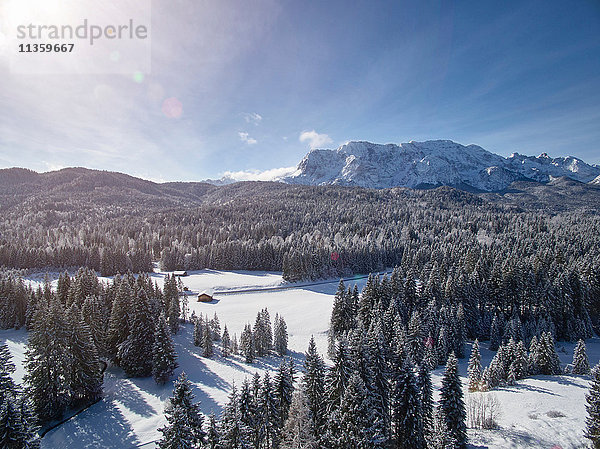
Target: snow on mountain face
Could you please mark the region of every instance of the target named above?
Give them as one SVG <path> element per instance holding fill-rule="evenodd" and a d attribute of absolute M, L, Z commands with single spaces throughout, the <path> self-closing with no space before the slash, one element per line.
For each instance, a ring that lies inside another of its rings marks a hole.
<path fill-rule="evenodd" d="M 594 180 L 589 183 L 595 185 L 600 185 L 600 174 L 599 176 L 594 179 Z"/>
<path fill-rule="evenodd" d="M 335 150 L 320 149 L 309 152 L 300 163 L 296 173 L 283 179 L 284 182 L 301 184 L 318 185 L 332 184 L 373 188 L 386 188 L 400 186 L 413 188 L 428 185 L 444 185 L 470 187 L 484 191 L 497 191 L 505 189 L 513 182 L 520 179 L 529 179 L 545 183 L 552 177 L 566 176 L 582 182 L 589 182 L 600 174 L 600 168 L 589 165 L 579 159 L 572 157 L 551 158 L 544 154 L 537 157 L 523 156 L 516 153 L 507 158 L 496 155 L 476 145 L 465 146 L 448 140 L 432 141 L 382 145 L 359 141 L 346 143 Z"/>

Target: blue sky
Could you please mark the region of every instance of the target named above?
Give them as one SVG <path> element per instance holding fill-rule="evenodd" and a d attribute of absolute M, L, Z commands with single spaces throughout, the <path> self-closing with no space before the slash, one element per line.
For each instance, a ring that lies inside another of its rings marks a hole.
<path fill-rule="evenodd" d="M 600 163 L 600 4 L 597 0 L 555 1 L 404 1 L 372 2 L 272 0 L 234 1 L 216 0 L 161 0 L 152 2 L 152 71 L 141 80 L 128 75 L 11 75 L 0 51 L 0 167 L 24 166 L 41 172 L 72 165 L 125 172 L 153 180 L 200 180 L 234 172 L 243 179 L 265 170 L 294 166 L 312 146 L 333 148 L 349 140 L 367 140 L 382 143 L 448 138 L 464 144 L 475 143 L 504 156 L 516 151 L 526 154 L 574 155 L 590 163 Z M 164 101 L 181 103 L 182 115 L 165 114 Z"/>

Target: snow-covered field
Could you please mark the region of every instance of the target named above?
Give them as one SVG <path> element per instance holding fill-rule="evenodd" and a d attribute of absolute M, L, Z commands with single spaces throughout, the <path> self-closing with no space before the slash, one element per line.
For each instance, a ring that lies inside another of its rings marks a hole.
<path fill-rule="evenodd" d="M 502 388 L 494 391 L 501 405 L 500 429 L 492 431 L 468 431 L 472 448 L 527 448 L 564 449 L 585 447 L 583 432 L 586 413 L 584 396 L 589 386 L 589 378 L 578 376 L 537 376 L 519 382 L 516 386 Z M 105 375 L 105 397 L 98 403 L 45 436 L 42 443 L 42 448 L 104 448 L 153 447 L 152 442 L 161 436 L 157 429 L 164 424 L 163 407 L 172 390 L 172 381 L 159 388 L 152 379 L 126 379 L 121 369 L 109 368 Z M 331 283 L 260 292 L 216 294 L 212 303 L 198 303 L 190 296 L 190 309 L 197 314 L 218 315 L 221 325 L 226 324 L 231 334 L 236 333 L 238 338 L 246 323 L 253 323 L 259 310 L 267 306 L 272 320 L 276 313 L 284 317 L 288 325 L 290 353 L 299 369 L 310 338 L 313 334 L 319 350 L 325 354 L 327 344 L 326 333 L 337 281 Z M 194 386 L 194 392 L 203 412 L 219 414 L 234 381 L 238 386 L 245 377 L 277 368 L 281 360 L 275 356 L 258 360 L 250 366 L 235 356 L 224 360 L 217 353 L 212 359 L 201 358 L 198 348 L 192 346 L 192 325 L 184 325 L 175 339 L 179 365 L 176 376 L 184 369 Z M 271 287 L 283 285 L 280 273 L 230 272 L 203 270 L 181 279 L 194 292 L 210 289 L 217 291 Z M 0 331 L 0 342 L 7 341 L 17 368 L 16 381 L 21 382 L 23 374 L 22 364 L 27 336 L 24 330 Z M 600 360 L 600 338 L 586 342 L 591 365 Z M 559 344 L 559 354 L 564 364 L 571 362 L 574 344 Z M 493 354 L 482 344 L 482 364 L 487 365 Z M 439 389 L 443 367 L 433 373 L 434 386 Z M 460 362 L 461 374 L 466 377 L 467 359 Z M 42 275 L 29 277 L 32 283 L 43 281 Z M 155 272 L 154 276 L 161 285 L 164 274 Z M 362 289 L 365 279 L 358 279 L 356 283 Z"/>

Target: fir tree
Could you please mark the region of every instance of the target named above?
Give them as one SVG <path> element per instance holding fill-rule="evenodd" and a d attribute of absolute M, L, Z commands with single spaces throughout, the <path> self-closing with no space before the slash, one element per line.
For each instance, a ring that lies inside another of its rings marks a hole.
<path fill-rule="evenodd" d="M 288 334 L 286 322 L 284 321 L 283 317 L 276 315 L 275 319 L 274 330 L 274 341 L 273 345 L 276 352 L 281 358 L 286 355 L 288 351 Z"/>
<path fill-rule="evenodd" d="M 154 336 L 154 342 L 152 358 L 152 375 L 157 384 L 165 384 L 173 374 L 174 370 L 178 365 L 176 361 L 177 357 L 171 336 L 170 328 L 168 326 L 164 310 L 160 316 L 157 324 Z"/>
<path fill-rule="evenodd" d="M 132 305 L 132 293 L 128 282 L 122 280 L 118 287 L 117 293 L 113 302 L 108 326 L 107 345 L 107 349 L 111 359 L 118 364 L 118 350 L 121 344 L 126 341 L 129 334 L 129 312 Z"/>
<path fill-rule="evenodd" d="M 433 415 L 434 411 L 433 394 L 433 389 L 430 372 L 425 364 L 422 364 L 420 368 L 418 377 L 417 378 L 417 386 L 420 396 L 423 427 L 425 435 L 427 435 L 433 430 Z"/>
<path fill-rule="evenodd" d="M 154 342 L 154 327 L 151 311 L 146 293 L 144 289 L 140 288 L 139 292 L 134 301 L 131 319 L 131 326 L 129 335 L 125 341 L 119 346 L 118 357 L 119 361 L 127 376 L 132 377 L 146 377 L 152 375 L 152 353 Z"/>
<path fill-rule="evenodd" d="M 254 447 L 260 447 L 262 439 L 262 433 L 259 409 L 257 401 L 260 388 L 260 376 L 256 372 L 253 381 L 253 388 L 246 377 L 243 381 L 239 396 L 239 419 L 242 426 L 242 434 L 244 439 L 252 442 Z"/>
<path fill-rule="evenodd" d="M 339 430 L 332 443 L 332 449 L 340 449 L 352 447 L 370 447 L 372 441 L 369 429 L 371 424 L 369 419 L 370 415 L 367 390 L 360 376 L 355 373 L 350 378 L 339 407 Z"/>
<path fill-rule="evenodd" d="M 25 363 L 26 373 L 24 379 L 27 386 L 27 396 L 32 400 L 35 412 L 40 421 L 44 422 L 59 417 L 64 410 L 69 400 L 68 391 L 64 382 L 67 377 L 68 369 L 68 361 L 65 357 L 66 349 L 66 326 L 62 304 L 56 299 L 52 299 L 49 306 L 43 300 L 38 307 L 33 322 L 33 327 L 29 335 Z"/>
<path fill-rule="evenodd" d="M 238 394 L 235 385 L 233 385 L 229 400 L 223 411 L 221 419 L 221 445 L 223 449 L 242 449 L 250 446 L 246 438 L 246 432 L 240 418 Z"/>
<path fill-rule="evenodd" d="M 287 420 L 294 390 L 293 366 L 293 362 L 290 358 L 289 364 L 282 360 L 274 379 L 274 391 L 280 415 L 280 425 L 283 426 L 284 422 Z"/>
<path fill-rule="evenodd" d="M 302 382 L 302 387 L 308 406 L 312 430 L 315 441 L 319 441 L 325 432 L 326 417 L 325 412 L 325 367 L 322 357 L 317 353 L 316 344 L 312 336 L 306 353 L 304 365 L 304 376 Z"/>
<path fill-rule="evenodd" d="M 194 398 L 191 389 L 191 384 L 183 372 L 175 382 L 173 396 L 169 398 L 168 402 L 165 408 L 165 413 L 167 421 L 167 425 L 159 429 L 163 436 L 158 445 L 162 449 L 183 449 L 196 447 L 204 443 L 206 434 L 203 429 L 203 417 L 199 410 L 198 404 L 193 402 Z"/>
<path fill-rule="evenodd" d="M 418 449 L 425 449 L 424 431 L 420 396 L 414 375 L 406 360 L 400 359 L 398 368 L 394 374 L 393 382 L 392 405 L 392 436 L 395 447 L 410 447 Z"/>
<path fill-rule="evenodd" d="M 241 352 L 244 358 L 246 363 L 253 363 L 255 358 L 255 348 L 254 335 L 251 328 L 250 324 L 247 324 L 244 329 L 240 337 Z"/>
<path fill-rule="evenodd" d="M 203 320 L 202 315 L 201 317 L 197 317 L 194 319 L 193 340 L 193 344 L 198 347 L 202 345 L 204 332 L 203 327 Z"/>
<path fill-rule="evenodd" d="M 171 276 L 166 276 L 163 292 L 167 314 L 168 323 L 172 333 L 175 334 L 179 331 L 180 306 L 179 301 L 179 296 L 175 274 Z"/>
<path fill-rule="evenodd" d="M 573 358 L 573 366 L 572 373 L 579 375 L 585 375 L 590 374 L 590 368 L 586 350 L 585 342 L 583 340 L 579 340 L 575 348 Z"/>
<path fill-rule="evenodd" d="M 343 396 L 351 374 L 350 366 L 345 341 L 338 341 L 338 343 L 333 354 L 333 365 L 328 369 L 325 380 L 326 384 L 327 404 L 329 414 L 339 408 Z"/>
<path fill-rule="evenodd" d="M 458 372 L 458 363 L 456 358 L 452 352 L 448 359 L 445 372 L 442 381 L 442 385 L 440 391 L 440 407 L 443 421 L 447 427 L 450 438 L 456 441 L 455 449 L 465 449 L 467 440 L 465 419 L 466 417 L 465 405 L 463 399 L 462 384 Z"/>
<path fill-rule="evenodd" d="M 225 324 L 223 334 L 221 340 L 221 355 L 226 358 L 230 356 L 231 352 L 231 341 L 228 330 L 226 325 Z"/>
<path fill-rule="evenodd" d="M 495 315 L 492 321 L 491 327 L 490 338 L 490 342 L 489 349 L 493 351 L 497 350 L 501 343 L 502 339 L 502 331 L 501 322 L 498 316 L 499 315 Z"/>
<path fill-rule="evenodd" d="M 210 326 L 211 334 L 213 341 L 219 341 L 221 338 L 221 328 L 218 316 L 217 315 L 215 311 L 213 318 L 210 322 Z"/>
<path fill-rule="evenodd" d="M 16 393 L 16 387 L 11 377 L 15 370 L 15 366 L 12 362 L 8 346 L 5 344 L 0 344 L 0 404 L 6 396 L 14 396 Z"/>
<path fill-rule="evenodd" d="M 75 301 L 68 311 L 66 317 L 66 334 L 67 364 L 69 368 L 67 375 L 66 382 L 69 388 L 71 403 L 76 404 L 93 402 L 102 395 L 103 374 L 101 370 L 99 357 L 88 327 L 86 323 L 82 321 L 80 312 Z"/>
<path fill-rule="evenodd" d="M 279 443 L 280 412 L 277 406 L 277 401 L 276 396 L 274 393 L 269 374 L 267 371 L 263 378 L 262 387 L 260 391 L 258 402 L 260 413 L 261 430 L 263 443 L 264 447 L 269 448 L 274 447 L 278 447 Z"/>
<path fill-rule="evenodd" d="M 468 388 L 470 392 L 478 391 L 480 388 L 481 379 L 482 375 L 481 358 L 479 350 L 479 344 L 477 338 L 473 344 L 468 366 L 468 377 L 469 381 Z"/>
<path fill-rule="evenodd" d="M 212 357 L 214 352 L 213 347 L 213 334 L 210 328 L 210 324 L 207 321 L 203 327 L 202 351 L 202 356 L 208 358 Z"/>

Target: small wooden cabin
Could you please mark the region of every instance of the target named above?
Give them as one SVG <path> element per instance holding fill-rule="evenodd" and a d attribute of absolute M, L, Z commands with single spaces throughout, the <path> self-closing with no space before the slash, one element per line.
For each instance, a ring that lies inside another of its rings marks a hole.
<path fill-rule="evenodd" d="M 198 295 L 198 302 L 209 302 L 213 300 L 213 296 L 205 292 L 203 292 Z"/>
<path fill-rule="evenodd" d="M 183 277 L 188 276 L 188 275 L 187 271 L 174 271 L 173 274 L 177 277 Z"/>

